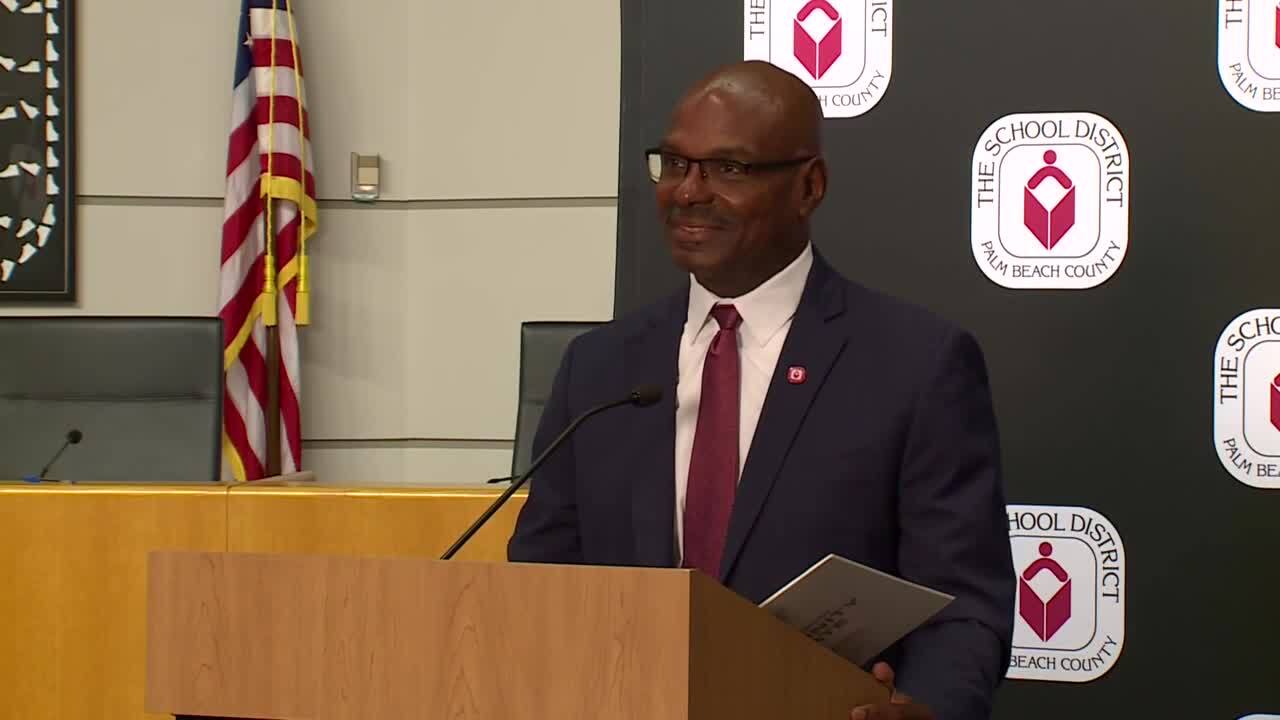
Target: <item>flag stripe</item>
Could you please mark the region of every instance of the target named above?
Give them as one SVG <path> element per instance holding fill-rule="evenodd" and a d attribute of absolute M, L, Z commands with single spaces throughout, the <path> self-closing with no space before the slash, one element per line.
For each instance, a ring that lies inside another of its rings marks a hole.
<path fill-rule="evenodd" d="M 281 342 L 280 373 L 280 409 L 284 460 L 293 462 L 281 462 L 284 467 L 301 467 L 301 445 L 300 404 L 298 400 L 300 385 L 297 344 Z M 281 302 L 279 312 L 281 337 L 296 337 L 297 330 L 295 316 L 297 282 L 293 281 L 286 286 L 281 294 Z"/>
<path fill-rule="evenodd" d="M 257 142 L 262 153 L 285 153 L 300 156 L 303 149 L 303 139 L 297 126 L 281 122 L 269 123 L 264 119 L 258 129 L 258 135 Z"/>
<path fill-rule="evenodd" d="M 259 407 L 264 408 L 268 405 L 267 368 L 265 358 L 255 342 L 247 342 L 239 354 L 239 360 L 245 370 L 247 378 L 249 390 Z"/>
<path fill-rule="evenodd" d="M 300 405 L 297 397 L 294 392 L 294 386 L 287 379 L 282 368 L 282 374 L 280 386 L 280 404 L 282 433 L 287 444 L 287 454 L 293 461 L 293 468 L 301 467 L 301 459 L 302 451 L 301 444 Z"/>
<path fill-rule="evenodd" d="M 261 206 L 255 194 L 251 201 L 246 201 L 233 211 L 231 216 L 224 220 L 221 262 L 225 263 L 244 247 L 243 239 L 251 230 L 256 229 L 261 233 L 261 229 L 259 221 L 262 214 Z"/>
<path fill-rule="evenodd" d="M 231 399 L 230 390 L 224 394 L 224 428 L 230 442 L 235 449 L 240 462 L 244 469 L 246 477 L 237 479 L 255 479 L 263 477 L 264 473 L 258 457 L 252 452 L 248 439 L 248 433 L 243 418 Z"/>
<path fill-rule="evenodd" d="M 264 123 L 272 121 L 284 124 L 294 127 L 307 129 L 303 136 L 310 138 L 310 129 L 305 110 L 301 108 L 298 98 L 288 97 L 258 97 L 255 104 L 255 113 Z"/>
<path fill-rule="evenodd" d="M 221 271 L 221 284 L 219 297 L 230 299 L 236 297 L 242 286 L 248 281 L 249 273 L 253 271 L 255 260 L 261 256 L 260 250 L 251 245 L 245 244 L 233 250 L 232 255 L 224 260 Z M 248 232 L 256 232 L 260 236 L 263 231 L 261 226 L 262 216 L 256 217 L 253 224 Z M 263 271 L 260 263 L 257 267 L 258 272 Z"/>
<path fill-rule="evenodd" d="M 273 34 L 272 24 L 274 23 L 274 36 L 280 38 L 291 38 L 287 8 L 284 3 L 279 3 L 276 10 L 272 10 L 270 5 L 263 7 L 254 7 L 249 10 L 249 22 L 250 32 L 254 38 L 271 38 Z"/>
<path fill-rule="evenodd" d="M 259 254 L 251 264 L 246 275 L 246 281 L 228 301 L 224 303 L 220 314 L 225 325 L 233 330 L 238 334 L 244 323 L 248 321 L 252 307 L 261 293 L 259 286 L 260 279 L 264 277 L 265 255 Z"/>
<path fill-rule="evenodd" d="M 260 97 L 281 97 L 298 98 L 298 79 L 294 69 L 290 68 L 267 68 L 255 68 L 252 72 L 251 76 L 256 84 L 256 94 Z"/>
<path fill-rule="evenodd" d="M 234 130 L 230 136 L 228 145 L 227 168 L 228 175 L 234 175 L 236 170 L 256 153 L 257 131 L 255 126 L 251 122 L 246 122 Z"/>
<path fill-rule="evenodd" d="M 278 266 L 282 268 L 288 265 L 297 253 L 299 248 L 298 233 L 301 228 L 301 216 L 295 211 L 288 213 L 279 213 L 277 217 L 282 226 L 277 234 L 276 257 Z M 282 287 L 289 280 L 282 277 L 281 282 Z"/>
<path fill-rule="evenodd" d="M 273 62 L 278 66 L 294 69 L 293 45 L 286 35 L 273 41 L 270 37 L 254 38 L 252 50 L 255 64 L 259 66 L 270 66 Z"/>
<path fill-rule="evenodd" d="M 273 177 L 284 177 L 297 181 L 301 180 L 302 170 L 300 160 L 296 155 L 285 153 L 272 153 L 263 157 L 263 171 L 269 166 Z M 307 182 L 306 187 L 306 195 L 314 197 L 315 193 L 315 178 L 309 171 L 306 175 Z"/>

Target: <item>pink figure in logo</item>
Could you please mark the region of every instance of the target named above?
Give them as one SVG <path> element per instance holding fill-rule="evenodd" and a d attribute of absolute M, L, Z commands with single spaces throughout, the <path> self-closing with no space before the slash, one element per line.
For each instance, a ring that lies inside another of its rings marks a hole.
<path fill-rule="evenodd" d="M 794 55 L 815 79 L 821 78 L 842 53 L 842 19 L 836 9 L 826 0 L 810 0 L 797 14 L 794 20 Z M 801 24 L 816 11 L 821 11 L 835 23 L 822 39 L 812 38 Z"/>
<path fill-rule="evenodd" d="M 1272 381 L 1270 389 L 1270 419 L 1273 426 L 1280 431 L 1280 375 L 1277 375 Z"/>
<path fill-rule="evenodd" d="M 1018 588 L 1019 604 L 1019 613 L 1042 641 L 1048 641 L 1071 618 L 1071 578 L 1062 566 L 1050 557 L 1053 551 L 1052 545 L 1048 542 L 1042 542 L 1039 546 L 1040 557 L 1028 566 L 1021 575 Z M 1032 589 L 1029 583 L 1041 572 L 1049 572 L 1062 584 L 1050 599 L 1044 600 Z"/>
<path fill-rule="evenodd" d="M 1075 186 L 1067 174 L 1056 166 L 1057 155 L 1055 151 L 1047 150 L 1043 157 L 1046 165 L 1035 173 L 1024 188 L 1024 224 L 1046 249 L 1052 250 L 1075 223 Z M 1066 193 L 1052 209 L 1046 209 L 1033 194 L 1034 190 L 1049 177 L 1057 181 Z"/>
<path fill-rule="evenodd" d="M 1278 1 L 1276 11 L 1276 29 L 1275 42 L 1277 47 L 1280 48 L 1280 1 Z"/>

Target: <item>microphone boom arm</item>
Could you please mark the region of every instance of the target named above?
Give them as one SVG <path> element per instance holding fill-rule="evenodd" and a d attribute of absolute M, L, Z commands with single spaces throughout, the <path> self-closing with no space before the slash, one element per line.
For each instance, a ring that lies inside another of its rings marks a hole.
<path fill-rule="evenodd" d="M 597 406 L 577 418 L 561 432 L 533 462 L 530 467 L 513 482 L 442 556 L 442 560 L 450 560 L 461 548 L 502 506 L 531 476 L 560 444 L 585 420 L 599 413 L 622 405 L 635 404 L 637 400 L 636 392 L 625 398 Z"/>

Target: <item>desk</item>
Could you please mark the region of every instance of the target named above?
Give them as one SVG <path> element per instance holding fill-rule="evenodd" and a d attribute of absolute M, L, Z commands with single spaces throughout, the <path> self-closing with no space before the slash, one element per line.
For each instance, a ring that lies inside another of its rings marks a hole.
<path fill-rule="evenodd" d="M 0 678 L 0 720 L 163 718 L 143 713 L 146 552 L 162 549 L 177 550 L 438 556 L 502 490 L 498 489 L 279 487 L 244 485 L 52 485 L 0 484 Z M 525 494 L 518 492 L 457 557 L 500 562 Z"/>
<path fill-rule="evenodd" d="M 249 483 L 231 487 L 228 506 L 228 549 L 235 552 L 440 556 L 459 535 L 496 499 L 503 489 L 368 489 L 316 487 L 255 487 Z M 457 559 L 497 561 L 506 559 L 506 543 L 527 493 L 521 490 L 458 552 Z"/>

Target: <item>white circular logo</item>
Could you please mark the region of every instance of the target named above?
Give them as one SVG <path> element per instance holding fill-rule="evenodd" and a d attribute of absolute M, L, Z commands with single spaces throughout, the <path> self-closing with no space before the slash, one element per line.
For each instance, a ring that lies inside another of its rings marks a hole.
<path fill-rule="evenodd" d="M 803 79 L 816 92 L 826 117 L 854 117 L 868 112 L 882 99 L 890 79 L 892 62 L 892 0 L 744 0 L 744 59 L 767 61 Z"/>
<path fill-rule="evenodd" d="M 1129 229 L 1129 152 L 1120 131 L 1106 119 L 1091 113 L 1011 114 L 990 125 L 979 139 L 973 155 L 971 244 L 975 260 L 987 277 L 1003 287 L 1021 289 L 1087 289 L 1103 283 L 1117 271 L 1127 252 Z"/>
<path fill-rule="evenodd" d="M 1229 473 L 1239 481 L 1254 487 L 1274 489 L 1280 488 L 1280 309 L 1255 309 L 1241 314 L 1229 323 L 1219 338 L 1213 364 L 1214 386 L 1214 438 L 1218 457 Z"/>
<path fill-rule="evenodd" d="M 1280 4 L 1275 0 L 1220 0 L 1217 20 L 1219 37 L 1218 60 L 1220 78 L 1228 93 L 1243 106 L 1252 110 L 1264 112 L 1280 112 Z"/>
<path fill-rule="evenodd" d="M 1123 544 L 1113 524 L 1096 511 L 1081 507 L 1010 505 L 1007 509 L 1017 587 L 1013 649 L 1007 674 L 1008 678 L 1069 682 L 1088 682 L 1102 676 L 1114 665 L 1123 647 L 1125 624 L 1125 557 Z"/>

